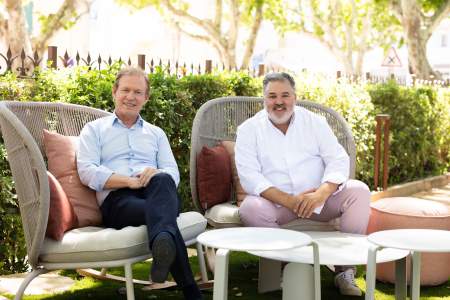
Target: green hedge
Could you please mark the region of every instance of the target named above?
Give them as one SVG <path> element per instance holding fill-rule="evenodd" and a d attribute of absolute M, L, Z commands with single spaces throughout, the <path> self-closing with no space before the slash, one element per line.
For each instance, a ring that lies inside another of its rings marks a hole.
<path fill-rule="evenodd" d="M 357 177 L 372 186 L 373 178 L 374 130 L 375 123 L 374 118 L 377 113 L 388 113 L 392 115 L 391 127 L 390 184 L 400 183 L 447 171 L 450 165 L 450 89 L 429 87 L 405 88 L 392 83 L 369 85 L 341 82 L 307 73 L 297 75 L 297 92 L 300 99 L 307 99 L 321 103 L 333 108 L 340 112 L 348 122 L 353 132 L 357 146 Z M 207 100 L 228 95 L 261 95 L 261 79 L 255 79 L 243 73 L 237 72 L 226 72 L 201 75 L 190 75 L 179 79 L 175 76 L 167 74 L 159 67 L 154 74 L 150 74 L 151 90 L 150 100 L 143 110 L 142 115 L 144 119 L 164 129 L 168 136 L 179 167 L 181 178 L 179 192 L 184 201 L 184 210 L 191 209 L 189 178 L 190 131 L 196 110 Z M 112 84 L 119 66 L 115 65 L 105 70 L 90 70 L 86 67 L 58 70 L 47 70 L 36 72 L 34 79 L 19 79 L 10 73 L 0 76 L 0 100 L 37 101 L 59 101 L 84 105 L 112 111 L 114 105 L 111 93 Z M 0 166 L 1 170 L 0 187 L 0 233 L 2 241 L 0 245 L 0 274 L 26 270 L 25 251 L 13 185 L 3 146 L 0 143 Z"/>
<path fill-rule="evenodd" d="M 389 160 L 390 175 L 389 184 L 405 182 L 433 175 L 441 174 L 448 171 L 450 158 L 449 150 L 450 142 L 450 89 L 438 89 L 427 87 L 419 87 L 409 88 L 398 86 L 394 81 L 381 85 L 368 86 L 368 90 L 377 113 L 386 113 L 391 115 L 390 153 Z"/>

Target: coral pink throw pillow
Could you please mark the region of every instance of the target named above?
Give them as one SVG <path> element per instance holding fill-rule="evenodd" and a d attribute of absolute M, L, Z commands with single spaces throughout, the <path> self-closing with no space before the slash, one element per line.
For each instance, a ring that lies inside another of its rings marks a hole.
<path fill-rule="evenodd" d="M 77 137 L 60 135 L 60 134 L 44 130 L 44 142 L 45 150 L 48 162 L 48 169 L 56 178 L 60 183 L 73 207 L 76 215 L 78 219 L 79 227 L 100 225 L 102 221 L 100 212 L 96 198 L 95 192 L 82 184 L 78 175 L 76 161 L 76 147 Z"/>

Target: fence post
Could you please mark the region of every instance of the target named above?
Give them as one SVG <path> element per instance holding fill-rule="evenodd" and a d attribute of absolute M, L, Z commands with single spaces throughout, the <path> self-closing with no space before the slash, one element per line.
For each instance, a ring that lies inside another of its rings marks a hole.
<path fill-rule="evenodd" d="M 263 64 L 259 64 L 258 67 L 258 76 L 264 76 L 265 74 L 265 65 Z"/>
<path fill-rule="evenodd" d="M 341 71 L 337 71 L 336 76 L 337 79 L 341 78 L 342 74 L 341 75 Z"/>
<path fill-rule="evenodd" d="M 205 72 L 206 74 L 210 74 L 212 71 L 212 60 L 206 60 L 205 63 Z"/>
<path fill-rule="evenodd" d="M 370 72 L 367 72 L 366 71 L 365 76 L 366 81 L 370 81 L 371 80 L 371 76 Z"/>
<path fill-rule="evenodd" d="M 48 46 L 48 56 L 47 61 L 51 61 L 51 68 L 56 69 L 57 67 L 57 47 L 55 46 Z"/>
<path fill-rule="evenodd" d="M 388 174 L 389 143 L 390 117 L 390 115 L 384 114 L 378 114 L 376 117 L 376 135 L 375 150 L 374 173 L 374 189 L 377 190 L 379 182 L 380 167 L 381 149 L 381 133 L 384 122 L 383 139 L 383 173 L 382 186 L 383 190 L 387 190 Z"/>
<path fill-rule="evenodd" d="M 143 70 L 145 70 L 145 61 L 146 59 L 145 54 L 138 54 L 138 66 Z"/>

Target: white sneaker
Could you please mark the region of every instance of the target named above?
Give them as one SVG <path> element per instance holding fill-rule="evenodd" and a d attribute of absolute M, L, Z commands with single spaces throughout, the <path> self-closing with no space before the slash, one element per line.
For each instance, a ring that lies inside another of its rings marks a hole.
<path fill-rule="evenodd" d="M 355 274 L 355 270 L 351 268 L 339 273 L 335 276 L 334 280 L 335 286 L 339 288 L 340 294 L 350 296 L 361 296 L 362 294 L 361 290 L 356 286 L 354 278 Z"/>

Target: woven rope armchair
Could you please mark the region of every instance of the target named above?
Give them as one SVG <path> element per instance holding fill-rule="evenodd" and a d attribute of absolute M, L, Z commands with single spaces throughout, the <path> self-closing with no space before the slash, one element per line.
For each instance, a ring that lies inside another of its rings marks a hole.
<path fill-rule="evenodd" d="M 239 226 L 240 221 L 235 219 L 226 221 L 226 216 L 220 220 L 224 221 L 220 223 L 209 218 L 211 211 L 217 209 L 224 208 L 224 213 L 230 214 L 230 206 L 234 203 L 236 195 L 233 190 L 229 203 L 216 205 L 212 209 L 205 211 L 200 204 L 197 187 L 196 176 L 197 156 L 204 145 L 213 146 L 222 141 L 235 141 L 237 127 L 246 120 L 263 108 L 263 98 L 253 97 L 226 97 L 210 100 L 203 104 L 197 112 L 193 123 L 191 141 L 190 164 L 190 184 L 193 203 L 197 210 L 206 214 L 208 220 L 211 226 L 222 227 Z M 324 116 L 337 138 L 339 142 L 345 149 L 350 157 L 350 178 L 354 178 L 355 174 L 355 155 L 356 157 L 355 143 L 350 129 L 343 117 L 335 111 L 320 104 L 308 101 L 300 101 L 296 104 L 318 114 Z"/>
<path fill-rule="evenodd" d="M 151 258 L 151 254 L 149 250 L 145 226 L 133 227 L 126 227 L 120 230 L 92 226 L 81 228 L 73 229 L 65 233 L 62 241 L 56 241 L 45 237 L 49 210 L 50 193 L 45 160 L 45 152 L 43 148 L 43 129 L 55 131 L 63 135 L 78 136 L 84 125 L 88 122 L 111 114 L 104 111 L 77 105 L 59 103 L 0 101 L 0 126 L 16 188 L 26 243 L 28 261 L 32 270 L 23 281 L 14 299 L 21 299 L 24 292 L 29 283 L 37 276 L 52 270 L 66 269 L 124 267 L 127 296 L 128 300 L 134 300 L 133 280 L 131 264 Z M 186 245 L 196 244 L 196 236 L 206 229 L 206 221 L 201 214 L 194 212 L 181 213 L 177 221 Z M 201 247 L 197 245 L 203 282 L 207 281 L 205 264 Z"/>

